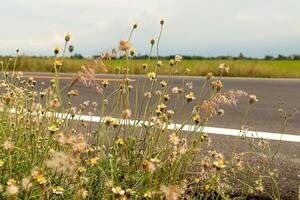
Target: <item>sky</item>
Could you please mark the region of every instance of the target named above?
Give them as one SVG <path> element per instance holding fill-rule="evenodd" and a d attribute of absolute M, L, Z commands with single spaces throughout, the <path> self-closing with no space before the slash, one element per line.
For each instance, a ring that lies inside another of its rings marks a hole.
<path fill-rule="evenodd" d="M 132 44 L 141 55 L 149 52 L 149 40 L 153 37 L 157 37 L 160 28 L 159 21 L 162 16 L 166 20 L 160 46 L 160 51 L 163 56 L 172 54 L 209 56 L 228 55 L 238 55 L 241 51 L 245 56 L 261 57 L 265 55 L 292 54 L 300 54 L 300 0 L 150 0 L 39 0 L 6 0 L 1 2 L 0 11 L 0 55 L 12 55 L 17 47 L 24 55 L 51 55 L 53 48 L 57 43 L 63 45 L 65 33 L 72 33 L 71 43 L 75 46 L 75 52 L 88 56 L 96 55 L 118 46 L 119 39 L 126 39 L 134 22 L 138 22 L 139 26 L 132 37 Z"/>

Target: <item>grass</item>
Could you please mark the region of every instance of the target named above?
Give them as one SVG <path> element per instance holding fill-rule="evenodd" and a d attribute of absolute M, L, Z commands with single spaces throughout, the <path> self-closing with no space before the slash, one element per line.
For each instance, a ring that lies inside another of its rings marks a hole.
<path fill-rule="evenodd" d="M 225 63 L 230 66 L 232 72 L 225 76 L 242 77 L 252 77 L 275 78 L 300 78 L 300 61 L 284 60 L 272 60 L 268 61 L 264 60 L 185 60 L 184 64 L 181 64 L 176 67 L 177 72 L 174 72 L 174 75 L 186 75 L 186 68 L 190 69 L 188 75 L 199 76 L 205 76 L 208 72 L 212 72 L 216 75 L 220 75 L 217 68 L 221 63 Z M 37 58 L 21 56 L 18 61 L 17 70 L 35 72 L 54 72 L 53 63 L 54 58 L 43 58 L 35 57 Z M 61 72 L 76 72 L 80 70 L 81 66 L 94 65 L 94 59 L 72 59 L 66 58 Z M 143 73 L 142 64 L 148 62 L 146 59 L 144 60 L 132 60 L 130 66 L 130 74 L 138 74 Z M 108 70 L 108 73 L 114 73 L 114 69 L 116 66 L 125 67 L 125 62 L 122 60 L 108 60 L 104 62 Z M 162 60 L 165 66 L 160 69 L 160 74 L 169 74 L 169 65 L 168 67 L 169 60 Z M 150 69 L 154 69 L 156 64 L 154 60 L 148 64 Z M 101 74 L 101 66 L 96 67 L 96 72 Z M 0 58 L 0 60 L 6 60 L 9 58 Z"/>
<path fill-rule="evenodd" d="M 143 61 L 131 62 L 131 48 L 128 41 L 122 41 L 121 48 L 124 58 L 122 66 L 126 70 L 119 70 L 116 76 L 122 78 L 122 82 L 97 81 L 90 79 L 101 66 L 101 62 L 97 63 L 93 62 L 80 69 L 79 78 L 74 79 L 94 89 L 99 98 L 98 102 L 85 101 L 78 105 L 73 103 L 80 93 L 72 84 L 67 88 L 60 85 L 60 70 L 65 70 L 73 60 L 64 59 L 65 55 L 58 47 L 55 51 L 55 59 L 48 61 L 40 60 L 35 67 L 46 66 L 45 62 L 52 63 L 52 67 L 44 69 L 56 72 L 50 86 L 38 82 L 32 78 L 22 78 L 22 73 L 15 72 L 15 68 L 26 61 L 14 58 L 0 64 L 2 71 L 0 85 L 2 93 L 0 95 L 0 172 L 0 198 L 5 199 L 114 199 L 165 199 L 169 200 L 186 199 L 230 199 L 267 198 L 275 200 L 281 198 L 278 182 L 278 172 L 274 164 L 279 145 L 273 150 L 267 141 L 262 139 L 257 140 L 241 137 L 249 147 L 246 151 L 238 151 L 232 144 L 232 151 L 227 156 L 210 146 L 211 138 L 202 130 L 211 118 L 223 115 L 222 105 L 235 105 L 241 96 L 248 96 L 249 102 L 244 117 L 245 118 L 257 100 L 255 95 L 248 95 L 245 91 L 235 90 L 223 92 L 221 77 L 227 74 L 229 67 L 223 65 L 217 72 L 220 76 L 214 78 L 210 76 L 203 82 L 202 91 L 195 91 L 185 82 L 171 89 L 168 85 L 170 78 L 158 83 L 156 77 L 158 73 L 167 69 L 170 77 L 176 74 L 176 67 L 184 69 L 180 57 L 176 58 L 172 67 L 162 66 L 159 61 L 148 61 L 148 65 L 156 67 L 145 70 L 148 78 L 139 83 L 132 83 L 128 77 L 128 69 L 136 69 Z M 81 121 L 80 118 L 83 113 L 99 116 L 103 123 L 95 123 L 91 121 Z M 180 115 L 180 127 L 172 132 L 165 127 Z M 189 133 L 183 132 L 183 125 L 194 124 Z M 191 108 L 186 113 L 180 113 L 182 107 Z M 289 117 L 284 116 L 283 131 Z M 68 34 L 65 39 L 65 49 L 70 39 Z M 107 87 L 112 87 L 114 92 L 107 93 Z M 134 25 L 128 40 L 138 26 Z M 243 131 L 250 128 L 244 123 Z M 164 21 L 160 21 L 161 34 Z M 136 101 L 130 102 L 131 96 L 135 97 Z M 136 122 L 143 122 L 141 128 Z M 132 124 L 127 121 L 137 120 Z M 65 116 L 58 115 L 65 112 Z M 212 86 L 206 89 L 208 84 Z M 140 105 L 138 99 L 142 100 Z"/>

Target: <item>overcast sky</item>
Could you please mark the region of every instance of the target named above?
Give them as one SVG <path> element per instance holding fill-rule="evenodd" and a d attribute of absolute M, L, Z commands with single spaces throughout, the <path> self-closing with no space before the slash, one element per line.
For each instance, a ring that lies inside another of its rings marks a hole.
<path fill-rule="evenodd" d="M 149 49 L 149 38 L 157 36 L 159 29 L 159 18 L 164 17 L 166 22 L 161 44 L 161 53 L 165 55 L 172 54 L 182 54 L 211 56 L 220 55 L 236 55 L 242 52 L 248 56 L 263 56 L 267 54 L 275 55 L 282 54 L 300 54 L 300 0 L 150 0 L 109 0 L 105 1 L 99 0 L 7 0 L 1 1 L 0 10 L 0 54 L 12 54 L 16 48 L 20 48 L 22 53 L 38 55 L 48 55 L 52 53 L 53 46 L 63 42 L 63 35 L 69 31 L 73 36 L 72 43 L 75 47 L 75 51 L 86 56 L 94 55 L 117 46 L 119 40 L 127 38 L 133 22 L 139 22 L 140 26 L 134 34 L 132 43 L 137 49 L 139 53 L 147 53 Z"/>

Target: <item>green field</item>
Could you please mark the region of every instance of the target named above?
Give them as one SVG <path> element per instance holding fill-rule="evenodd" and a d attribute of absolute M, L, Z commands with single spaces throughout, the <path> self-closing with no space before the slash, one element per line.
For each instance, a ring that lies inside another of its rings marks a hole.
<path fill-rule="evenodd" d="M 213 72 L 216 76 L 219 73 L 218 68 L 219 64 L 224 63 L 228 64 L 231 69 L 231 73 L 227 76 L 240 77 L 250 77 L 283 78 L 300 78 L 300 61 L 288 60 L 269 60 L 271 61 L 263 60 L 183 60 L 181 64 L 172 68 L 176 75 L 184 75 L 187 68 L 191 69 L 189 75 L 205 75 L 209 72 Z M 54 58 L 41 58 L 19 57 L 16 70 L 26 71 L 45 72 L 54 72 L 53 66 Z M 72 59 L 66 58 L 64 64 L 60 72 L 77 72 L 81 66 L 95 65 L 98 73 L 101 72 L 100 64 L 91 59 Z M 128 73 L 135 74 L 143 73 L 142 64 L 147 62 L 147 60 L 142 60 L 138 59 L 136 60 L 131 60 L 129 64 L 130 72 Z M 112 60 L 104 62 L 109 73 L 114 73 L 115 66 L 119 66 L 122 70 L 126 65 L 126 61 L 122 60 Z M 167 60 L 162 60 L 164 65 L 160 69 L 160 74 L 168 74 L 170 70 L 170 67 Z M 154 60 L 148 63 L 149 69 L 150 71 L 154 69 L 156 61 Z M 8 58 L 0 58 L 0 59 L 4 61 Z"/>

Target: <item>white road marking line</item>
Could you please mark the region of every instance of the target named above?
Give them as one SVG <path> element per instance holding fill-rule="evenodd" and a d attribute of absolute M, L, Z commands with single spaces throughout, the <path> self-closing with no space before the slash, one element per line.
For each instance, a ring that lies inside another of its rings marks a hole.
<path fill-rule="evenodd" d="M 264 139 L 281 141 L 294 142 L 300 142 L 300 134 L 298 135 L 285 134 L 277 133 L 265 132 L 247 131 L 243 131 L 236 129 L 223 128 L 211 127 L 204 127 L 203 131 L 198 128 L 194 131 L 197 132 L 205 132 L 211 134 L 230 136 L 242 136 L 251 138 Z M 82 115 L 75 115 L 72 120 L 79 120 L 91 122 L 104 123 L 106 119 L 102 119 L 98 116 Z M 144 121 L 134 120 L 126 120 L 115 118 L 113 119 L 119 120 L 120 124 L 123 125 L 134 125 L 140 127 L 144 124 L 148 125 L 151 124 L 147 121 L 143 122 Z M 177 130 L 181 127 L 182 129 L 180 130 L 189 132 L 195 129 L 195 125 L 184 125 L 182 128 L 182 124 L 169 124 L 167 128 L 167 129 L 172 130 Z M 62 113 L 56 113 L 56 117 L 58 118 L 65 119 L 72 119 L 70 115 Z M 52 116 L 52 112 L 49 112 L 45 114 L 50 117 Z M 15 109 L 10 112 L 15 113 Z"/>

